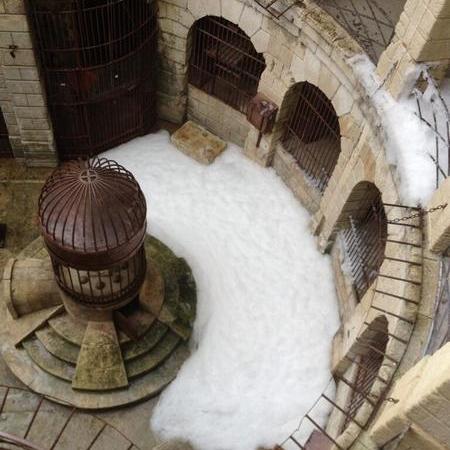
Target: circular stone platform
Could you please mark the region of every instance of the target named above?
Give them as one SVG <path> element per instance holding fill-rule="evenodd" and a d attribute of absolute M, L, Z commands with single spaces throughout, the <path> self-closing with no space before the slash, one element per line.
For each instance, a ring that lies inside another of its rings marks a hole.
<path fill-rule="evenodd" d="M 149 261 L 146 279 L 142 288 L 139 299 L 116 313 L 112 322 L 83 322 L 72 318 L 61 304 L 15 318 L 11 314 L 11 282 L 4 282 L 0 294 L 0 315 L 7 318 L 0 332 L 1 354 L 12 371 L 23 383 L 36 392 L 83 409 L 105 409 L 137 402 L 159 394 L 164 387 L 173 380 L 189 353 L 187 342 L 191 334 L 196 308 L 196 289 L 192 273 L 185 260 L 177 257 L 169 248 L 150 235 L 145 241 L 146 254 Z M 49 257 L 40 238 L 30 244 L 17 259 L 33 258 L 46 261 Z"/>

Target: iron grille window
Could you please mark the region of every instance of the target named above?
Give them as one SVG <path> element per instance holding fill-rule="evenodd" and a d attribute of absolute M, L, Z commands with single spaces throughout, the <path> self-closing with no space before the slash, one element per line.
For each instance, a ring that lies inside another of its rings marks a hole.
<path fill-rule="evenodd" d="M 149 0 L 28 0 L 28 8 L 46 83 L 47 96 L 59 152 L 62 159 L 68 159 L 95 154 L 150 130 L 156 120 L 155 65 L 157 45 L 157 23 L 155 1 Z"/>
<path fill-rule="evenodd" d="M 387 345 L 389 338 L 387 321 L 384 317 L 380 320 L 376 320 L 377 324 L 371 337 L 364 341 L 365 352 L 361 350 L 360 355 L 356 357 L 358 366 L 356 375 L 349 403 L 346 409 L 347 414 L 343 429 L 345 429 L 357 415 L 359 409 L 370 395 L 373 385 L 377 378 L 384 359 Z"/>
<path fill-rule="evenodd" d="M 331 102 L 321 90 L 306 81 L 295 86 L 293 93 L 293 106 L 287 120 L 287 124 L 282 141 L 283 146 L 295 159 L 314 185 L 323 193 L 330 179 L 339 157 L 340 151 L 340 128 L 338 118 Z"/>
<path fill-rule="evenodd" d="M 208 16 L 196 22 L 193 29 L 192 46 L 189 68 L 189 82 L 203 91 L 219 99 L 242 113 L 246 113 L 249 100 L 257 93 L 260 77 L 265 67 L 264 57 L 256 51 L 249 37 L 237 26 L 222 18 Z"/>
<path fill-rule="evenodd" d="M 366 199 L 375 195 L 375 198 L 369 202 L 367 206 L 362 208 L 357 217 L 352 215 L 348 219 L 349 225 L 343 232 L 344 245 L 347 259 L 349 259 L 354 288 L 358 301 L 360 301 L 373 282 L 377 278 L 379 270 L 384 259 L 385 245 L 387 237 L 387 220 L 384 208 L 379 191 L 375 187 L 369 188 Z M 376 192 L 370 192 L 370 189 L 376 190 Z"/>

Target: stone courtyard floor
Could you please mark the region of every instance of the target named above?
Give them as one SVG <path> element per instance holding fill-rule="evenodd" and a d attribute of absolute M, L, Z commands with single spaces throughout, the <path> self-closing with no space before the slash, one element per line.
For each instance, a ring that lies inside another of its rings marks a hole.
<path fill-rule="evenodd" d="M 0 250 L 0 273 L 2 273 L 5 262 L 37 237 L 39 232 L 36 225 L 37 217 L 37 203 L 40 190 L 51 169 L 39 168 L 27 168 L 12 160 L 0 159 L 0 223 L 6 223 L 7 227 L 6 242 L 5 248 Z M 154 398 L 140 404 L 116 410 L 98 413 L 96 415 L 118 429 L 141 449 L 146 450 L 154 449 L 158 444 L 156 437 L 151 433 L 149 422 L 152 411 L 159 398 Z M 16 399 L 15 420 L 19 423 L 30 415 L 30 406 L 27 400 L 27 393 L 18 393 L 18 398 Z M 20 382 L 10 371 L 0 356 L 0 385 L 5 385 L 23 387 Z M 77 448 L 75 444 L 79 438 L 79 429 L 74 429 L 72 442 L 69 438 L 66 445 L 58 446 L 59 450 L 71 450 Z M 43 433 L 48 433 L 50 419 L 42 425 L 45 429 Z M 2 417 L 0 415 L 0 432 L 2 429 Z M 108 445 L 108 450 L 117 447 Z M 82 433 L 89 433 L 86 429 Z M 0 316 L 0 325 L 3 320 Z"/>

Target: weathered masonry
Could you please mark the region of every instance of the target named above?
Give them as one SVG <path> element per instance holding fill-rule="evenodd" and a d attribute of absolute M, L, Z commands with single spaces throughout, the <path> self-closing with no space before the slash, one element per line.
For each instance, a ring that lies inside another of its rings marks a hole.
<path fill-rule="evenodd" d="M 450 207 L 445 207 L 450 197 L 449 117 L 442 98 L 435 96 L 446 119 L 428 117 L 423 92 L 427 81 L 440 92 L 450 79 L 450 0 L 303 0 L 60 0 L 0 0 L 0 46 L 2 53 L 0 72 L 0 157 L 15 157 L 28 165 L 55 165 L 61 160 L 100 152 L 157 128 L 159 120 L 181 125 L 190 119 L 225 140 L 237 143 L 248 158 L 265 167 L 272 167 L 312 216 L 312 230 L 322 251 L 331 253 L 342 324 L 333 341 L 332 372 L 337 394 L 332 398 L 325 393 L 319 400 L 328 403 L 332 412 L 326 425 L 320 427 L 312 411 L 302 421 L 316 430 L 304 443 L 293 430 L 281 447 L 311 449 L 320 442 L 328 449 L 380 447 L 441 449 L 450 448 L 450 425 L 441 418 L 448 416 L 450 371 L 449 366 L 449 291 Z M 372 60 L 383 86 L 395 99 L 416 95 L 419 116 L 437 137 L 431 155 L 436 167 L 436 191 L 427 205 L 407 205 L 402 200 L 397 170 L 385 153 L 387 147 L 378 111 L 349 60 L 362 54 Z M 259 122 L 254 120 L 249 107 L 252 101 L 274 113 Z M 431 381 L 430 371 L 438 375 Z"/>

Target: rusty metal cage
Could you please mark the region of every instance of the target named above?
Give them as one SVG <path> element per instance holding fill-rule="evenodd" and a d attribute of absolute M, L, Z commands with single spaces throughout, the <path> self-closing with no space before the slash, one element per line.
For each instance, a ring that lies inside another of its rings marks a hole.
<path fill-rule="evenodd" d="M 49 107 L 60 157 L 66 159 L 95 154 L 151 130 L 156 120 L 155 66 L 157 46 L 157 23 L 155 2 L 151 0 L 28 0 L 27 5 L 45 79 Z"/>
<path fill-rule="evenodd" d="M 322 193 L 326 187 L 338 160 L 341 149 L 340 142 L 340 128 L 337 115 L 331 102 L 321 90 L 308 82 L 303 82 L 294 86 L 292 94 L 292 107 L 286 121 L 285 130 L 282 140 L 283 147 L 291 154 L 313 183 Z"/>
<path fill-rule="evenodd" d="M 7 128 L 3 113 L 2 112 L 0 108 L 0 158 L 3 158 L 12 157 L 12 152 Z"/>
<path fill-rule="evenodd" d="M 354 290 L 358 301 L 360 301 L 378 275 L 380 267 L 384 260 L 387 235 L 387 219 L 380 192 L 372 184 L 366 183 L 365 204 L 359 207 L 357 214 L 348 216 L 348 226 L 343 231 L 343 237 L 346 256 L 349 260 Z"/>
<path fill-rule="evenodd" d="M 146 270 L 146 261 L 143 241 L 146 233 L 146 202 L 140 187 L 131 173 L 113 161 L 94 158 L 89 160 L 69 162 L 56 169 L 44 185 L 39 201 L 39 215 L 42 235 L 50 254 L 57 281 L 61 289 L 79 302 L 88 305 L 110 306 L 133 299 L 142 284 Z"/>
<path fill-rule="evenodd" d="M 222 18 L 208 16 L 194 23 L 192 34 L 192 47 L 189 64 L 189 82 L 198 88 L 219 99 L 240 112 L 246 114 L 248 103 L 257 91 L 260 77 L 265 67 L 264 57 L 256 51 L 249 37 L 237 26 Z"/>

